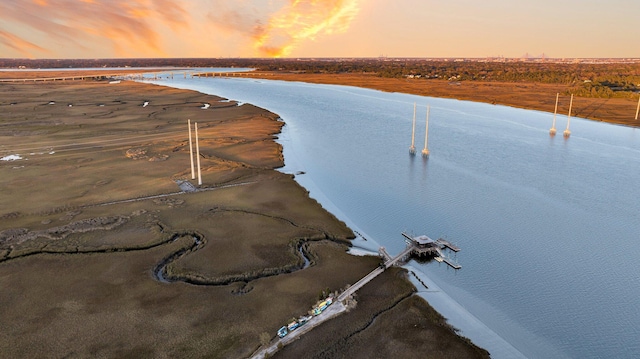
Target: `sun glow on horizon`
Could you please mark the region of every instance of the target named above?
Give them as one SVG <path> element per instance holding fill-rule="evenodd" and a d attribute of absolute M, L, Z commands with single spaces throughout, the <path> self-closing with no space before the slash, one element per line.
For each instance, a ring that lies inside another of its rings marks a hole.
<path fill-rule="evenodd" d="M 314 40 L 316 36 L 327 34 L 342 33 L 348 30 L 350 24 L 359 12 L 358 0 L 313 0 L 309 1 L 293 0 L 290 5 L 283 8 L 270 18 L 266 26 L 259 28 L 254 37 L 254 47 L 262 54 L 274 57 L 281 57 L 289 55 L 294 47 L 301 42 L 307 40 Z"/>
<path fill-rule="evenodd" d="M 7 25 L 0 23 L 0 46 L 26 57 L 39 57 L 53 54 L 64 57 L 60 44 L 76 53 L 84 53 L 92 57 L 95 50 L 122 56 L 167 56 L 175 45 L 191 54 L 210 51 L 213 42 L 224 39 L 230 32 L 247 45 L 235 44 L 238 48 L 253 49 L 251 53 L 241 49 L 243 57 L 254 55 L 275 57 L 288 56 L 302 41 L 311 41 L 319 36 L 345 32 L 358 13 L 360 0 L 273 0 L 266 5 L 256 5 L 246 1 L 202 0 L 193 1 L 181 0 L 113 0 L 108 2 L 93 0 L 17 0 L 9 3 L 0 1 L 0 19 L 5 20 Z M 206 16 L 198 16 L 198 10 L 207 9 Z"/>
<path fill-rule="evenodd" d="M 569 0 L 560 3 L 549 0 L 510 2 L 503 0 L 487 0 L 481 3 L 467 2 L 421 2 L 413 0 L 271 0 L 264 1 L 228 0 L 0 0 L 0 57 L 55 58 L 172 57 L 374 57 L 382 54 L 392 57 L 518 57 L 526 53 L 544 53 L 552 57 L 640 57 L 634 32 L 618 24 L 636 22 L 634 15 L 640 13 L 640 2 L 629 0 L 610 0 L 606 3 Z"/>

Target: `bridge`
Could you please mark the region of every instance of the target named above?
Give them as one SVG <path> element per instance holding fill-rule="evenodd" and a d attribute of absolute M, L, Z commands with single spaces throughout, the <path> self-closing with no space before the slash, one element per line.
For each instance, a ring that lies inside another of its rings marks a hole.
<path fill-rule="evenodd" d="M 27 72 L 27 74 L 36 73 L 32 76 L 20 78 L 0 78 L 0 82 L 11 83 L 16 83 L 21 82 L 25 83 L 30 82 L 45 82 L 68 81 L 80 81 L 88 79 L 123 79 L 137 76 L 141 76 L 141 74 L 150 72 L 157 76 L 156 73 L 163 70 L 148 68 L 150 69 L 136 70 L 130 70 L 124 69 L 118 72 L 112 72 L 105 70 L 94 69 L 88 70 L 62 69 L 58 71 L 40 71 L 35 69 Z M 39 76 L 41 75 L 50 72 L 56 76 Z M 20 72 L 15 72 L 16 76 L 22 73 Z"/>
<path fill-rule="evenodd" d="M 338 296 L 338 302 L 342 302 L 366 284 L 382 273 L 388 268 L 394 265 L 399 261 L 409 255 L 413 249 L 409 245 L 408 247 L 392 259 L 384 247 L 381 247 L 379 251 L 386 260 L 383 265 L 378 267 L 354 284 L 347 289 Z"/>
<path fill-rule="evenodd" d="M 260 77 L 274 76 L 274 74 L 269 72 L 265 72 L 243 71 L 239 71 L 235 72 L 201 72 L 193 73 L 192 77 L 249 77 L 253 76 Z"/>
<path fill-rule="evenodd" d="M 134 79 L 144 80 L 143 74 L 148 74 L 151 76 L 146 79 L 153 80 L 157 80 L 162 78 L 162 74 L 166 78 L 174 79 L 174 74 L 180 76 L 181 74 L 184 78 L 221 77 L 246 77 L 253 76 L 262 77 L 273 76 L 273 73 L 246 71 L 230 72 L 197 72 L 192 70 L 188 71 L 177 69 L 170 70 L 165 69 L 147 68 L 149 69 L 126 70 L 119 72 L 110 72 L 102 70 L 78 70 L 66 75 L 60 75 L 64 71 L 72 72 L 66 69 L 58 71 L 56 76 L 16 78 L 0 78 L 0 82 L 13 83 L 71 81 L 82 81 L 88 79 L 119 79 L 121 80 Z M 33 72 L 38 72 L 38 70 L 33 70 Z"/>

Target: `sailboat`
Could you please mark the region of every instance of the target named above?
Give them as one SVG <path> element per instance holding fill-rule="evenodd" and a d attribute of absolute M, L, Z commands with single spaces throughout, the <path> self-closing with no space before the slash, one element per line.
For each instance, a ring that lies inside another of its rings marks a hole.
<path fill-rule="evenodd" d="M 426 122 L 425 137 L 425 141 L 424 148 L 421 153 L 423 158 L 428 158 L 430 151 L 429 153 L 428 146 L 428 129 L 429 117 L 430 107 L 428 104 L 427 107 Z"/>
<path fill-rule="evenodd" d="M 412 138 L 411 145 L 409 149 L 409 153 L 412 155 L 415 155 L 416 151 L 415 144 L 415 136 L 416 116 L 416 103 L 414 103 L 413 118 L 412 134 Z"/>
<path fill-rule="evenodd" d="M 555 105 L 553 121 L 551 129 L 549 131 L 550 136 L 555 136 L 556 132 L 555 123 L 556 125 L 556 118 L 558 103 L 559 93 L 557 93 L 556 96 L 556 101 Z"/>
<path fill-rule="evenodd" d="M 572 107 L 573 97 L 573 93 L 571 96 L 569 111 L 568 116 L 567 127 L 565 131 L 563 132 L 563 136 L 566 138 L 570 137 L 571 133 L 570 129 L 569 131 L 570 122 Z"/>

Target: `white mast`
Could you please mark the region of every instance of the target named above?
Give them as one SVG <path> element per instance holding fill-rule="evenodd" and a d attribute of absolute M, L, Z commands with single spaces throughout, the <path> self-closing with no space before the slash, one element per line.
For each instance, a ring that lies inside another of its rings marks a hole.
<path fill-rule="evenodd" d="M 198 175 L 198 185 L 202 185 L 201 169 L 200 160 L 199 143 L 198 130 L 197 121 L 195 124 L 195 128 L 196 148 L 197 161 Z"/>
<path fill-rule="evenodd" d="M 571 133 L 569 129 L 571 114 L 573 98 L 573 93 L 571 96 L 569 111 L 568 116 L 567 127 L 565 131 L 563 133 L 564 137 L 567 138 L 569 137 Z"/>
<path fill-rule="evenodd" d="M 191 132 L 191 126 L 190 119 L 188 119 L 189 135 L 189 147 L 190 155 L 191 169 L 191 173 L 192 179 L 196 179 L 195 178 L 194 162 L 193 155 L 192 137 Z"/>
<path fill-rule="evenodd" d="M 428 143 L 428 129 L 429 119 L 430 107 L 428 104 L 427 107 L 426 122 L 425 137 L 425 141 L 424 148 L 422 151 L 422 155 L 425 159 L 426 158 L 429 156 Z"/>
<path fill-rule="evenodd" d="M 635 120 L 638 120 L 638 116 L 640 112 L 640 98 L 639 98 L 636 112 L 635 116 Z"/>
<path fill-rule="evenodd" d="M 552 126 L 550 130 L 549 129 L 549 133 L 551 136 L 555 136 L 556 132 L 555 123 L 556 125 L 556 118 L 558 103 L 559 93 L 556 94 L 556 99 L 554 113 Z"/>
<path fill-rule="evenodd" d="M 416 153 L 415 144 L 415 135 L 416 115 L 416 103 L 414 102 L 413 118 L 412 135 L 412 140 L 411 145 L 409 151 L 412 155 Z"/>

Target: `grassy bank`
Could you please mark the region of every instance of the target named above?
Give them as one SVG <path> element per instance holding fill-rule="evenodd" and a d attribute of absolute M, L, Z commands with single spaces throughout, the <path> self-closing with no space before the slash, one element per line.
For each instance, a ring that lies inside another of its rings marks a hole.
<path fill-rule="evenodd" d="M 555 105 L 555 96 L 557 92 L 561 94 L 557 113 L 567 115 L 569 108 L 569 98 L 570 94 L 577 91 L 578 87 L 574 85 L 515 82 L 479 81 L 452 81 L 381 77 L 375 74 L 359 74 L 355 73 L 335 74 L 320 74 L 276 72 L 268 73 L 262 72 L 255 75 L 267 79 L 353 86 L 391 92 L 398 92 L 433 97 L 449 98 L 542 111 L 553 113 Z M 600 98 L 576 96 L 573 103 L 572 116 L 635 127 L 640 127 L 640 120 L 635 120 L 635 114 L 639 98 Z"/>

